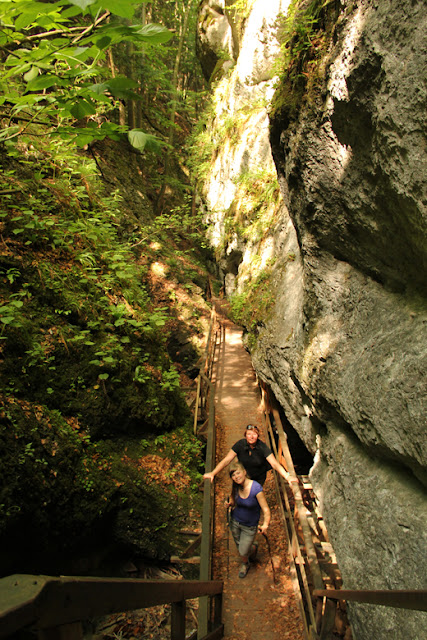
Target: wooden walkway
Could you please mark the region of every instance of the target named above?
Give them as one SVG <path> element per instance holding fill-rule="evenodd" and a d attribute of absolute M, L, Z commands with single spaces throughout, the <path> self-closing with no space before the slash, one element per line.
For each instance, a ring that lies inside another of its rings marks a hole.
<path fill-rule="evenodd" d="M 264 536 L 258 535 L 259 548 L 257 559 L 244 579 L 238 578 L 239 556 L 226 524 L 225 497 L 230 493 L 231 485 L 227 468 L 215 478 L 215 519 L 213 561 L 213 578 L 224 580 L 224 594 L 223 617 L 225 628 L 225 639 L 233 640 L 304 640 L 303 624 L 301 619 L 290 576 L 285 531 L 282 524 L 274 488 L 273 472 L 269 472 L 264 489 L 272 514 L 268 535 L 271 551 L 271 557 Z M 216 355 L 213 370 L 213 381 L 215 389 L 216 428 L 217 432 L 216 462 L 220 460 L 237 440 L 243 437 L 245 426 L 252 422 L 261 428 L 261 438 L 265 440 L 261 398 L 251 360 L 242 343 L 242 329 L 221 316 L 218 308 L 218 315 L 223 327 L 223 339 Z"/>

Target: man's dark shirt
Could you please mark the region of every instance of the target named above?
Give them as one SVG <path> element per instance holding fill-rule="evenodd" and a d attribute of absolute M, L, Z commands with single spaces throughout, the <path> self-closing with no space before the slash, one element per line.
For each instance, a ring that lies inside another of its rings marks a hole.
<path fill-rule="evenodd" d="M 267 471 L 272 468 L 266 459 L 272 452 L 268 446 L 263 441 L 257 440 L 254 448 L 252 450 L 245 437 L 237 442 L 232 446 L 232 450 L 237 454 L 238 460 L 242 463 L 251 479 L 258 481 L 261 485 L 265 482 Z"/>

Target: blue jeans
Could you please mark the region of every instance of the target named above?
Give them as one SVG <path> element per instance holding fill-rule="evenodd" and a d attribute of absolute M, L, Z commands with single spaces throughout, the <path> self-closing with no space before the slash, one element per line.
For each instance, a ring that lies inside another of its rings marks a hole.
<path fill-rule="evenodd" d="M 250 553 L 252 545 L 258 529 L 258 525 L 252 527 L 246 526 L 240 523 L 231 517 L 230 522 L 230 529 L 238 551 L 241 556 L 248 556 Z"/>

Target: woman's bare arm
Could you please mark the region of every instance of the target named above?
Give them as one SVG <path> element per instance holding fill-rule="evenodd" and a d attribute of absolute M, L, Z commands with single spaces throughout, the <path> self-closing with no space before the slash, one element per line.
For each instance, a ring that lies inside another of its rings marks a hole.
<path fill-rule="evenodd" d="M 234 459 L 237 455 L 231 448 L 226 456 L 220 461 L 212 471 L 204 474 L 204 479 L 209 479 L 212 483 L 215 476 Z"/>
<path fill-rule="evenodd" d="M 261 533 L 265 533 L 270 523 L 271 513 L 266 500 L 264 492 L 263 491 L 259 493 L 256 496 L 263 513 L 263 524 L 259 526 L 259 530 Z"/>

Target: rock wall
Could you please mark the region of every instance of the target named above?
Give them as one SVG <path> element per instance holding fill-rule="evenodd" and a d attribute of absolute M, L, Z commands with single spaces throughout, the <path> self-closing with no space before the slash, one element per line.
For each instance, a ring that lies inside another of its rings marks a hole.
<path fill-rule="evenodd" d="M 262 238 L 252 242 L 236 229 L 232 235 L 226 228 L 226 214 L 237 195 L 233 177 L 245 166 L 267 166 L 269 161 L 267 109 L 246 121 L 237 138 L 218 149 L 204 188 L 212 244 L 221 250 L 220 262 L 229 294 L 244 286 L 248 264 L 257 257 L 259 265 L 274 257 L 273 279 L 274 304 L 258 331 L 251 355 L 258 375 L 269 384 L 289 419 L 315 457 L 311 474 L 347 588 L 382 589 L 426 588 L 427 568 L 427 444 L 425 415 L 427 346 L 426 261 L 426 61 L 426 33 L 425 2 L 415 0 L 358 0 L 339 4 L 331 45 L 318 66 L 321 88 L 302 102 L 294 119 L 278 108 L 270 122 L 271 146 L 284 200 Z M 289 2 L 255 0 L 244 28 L 237 63 L 215 89 L 217 126 L 222 114 L 235 115 L 241 103 L 270 97 L 274 81 L 269 75 L 278 49 L 273 30 L 277 13 L 287 11 Z M 355 640 L 423 640 L 427 625 L 427 613 L 354 604 L 349 611 Z"/>

